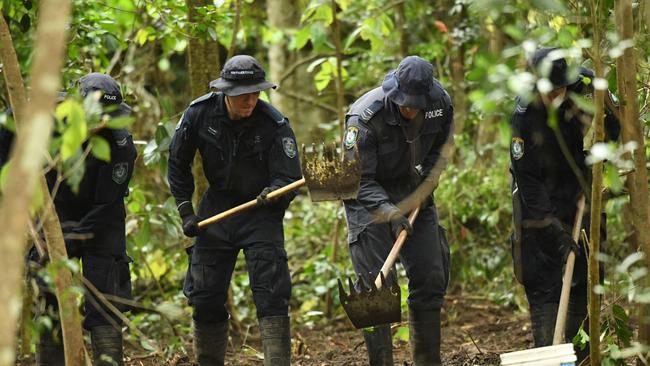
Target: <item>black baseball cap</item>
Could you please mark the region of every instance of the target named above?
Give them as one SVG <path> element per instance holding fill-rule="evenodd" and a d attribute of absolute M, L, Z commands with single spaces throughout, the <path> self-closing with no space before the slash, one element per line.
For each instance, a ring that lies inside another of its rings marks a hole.
<path fill-rule="evenodd" d="M 530 66 L 538 77 L 547 77 L 555 89 L 571 85 L 578 81 L 579 77 L 579 73 L 577 71 L 573 73 L 559 48 L 541 48 L 534 52 L 529 61 Z"/>
<path fill-rule="evenodd" d="M 95 91 L 100 91 L 101 95 L 99 102 L 106 107 L 108 111 L 107 114 L 112 117 L 126 116 L 130 115 L 132 110 L 130 106 L 124 102 L 119 85 L 113 78 L 108 75 L 100 73 L 91 73 L 78 80 L 78 84 L 81 96 L 85 98 L 91 93 Z"/>

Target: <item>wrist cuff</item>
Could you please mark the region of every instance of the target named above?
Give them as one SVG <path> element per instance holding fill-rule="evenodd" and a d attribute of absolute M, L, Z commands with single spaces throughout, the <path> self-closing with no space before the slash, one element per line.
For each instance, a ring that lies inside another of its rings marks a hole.
<path fill-rule="evenodd" d="M 193 206 L 191 202 L 192 201 L 185 201 L 180 204 L 179 204 L 177 208 L 180 215 L 182 217 L 190 216 L 195 214 Z"/>

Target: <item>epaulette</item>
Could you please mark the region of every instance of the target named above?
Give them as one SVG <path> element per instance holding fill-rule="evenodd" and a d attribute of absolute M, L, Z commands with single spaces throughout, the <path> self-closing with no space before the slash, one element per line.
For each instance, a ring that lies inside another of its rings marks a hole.
<path fill-rule="evenodd" d="M 270 104 L 262 101 L 258 101 L 258 103 L 263 103 L 263 106 L 262 111 L 267 115 L 280 126 L 287 124 L 288 124 L 288 119 L 278 110 Z"/>
<path fill-rule="evenodd" d="M 383 108 L 384 104 L 382 100 L 376 100 L 372 103 L 362 111 L 359 117 L 360 120 L 364 122 L 369 122 L 372 117 L 379 111 Z"/>
<path fill-rule="evenodd" d="M 517 113 L 522 114 L 526 112 L 527 108 L 527 106 L 521 105 L 522 101 L 521 97 L 516 97 L 515 104 L 515 113 Z"/>
<path fill-rule="evenodd" d="M 199 97 L 191 102 L 190 105 L 190 106 L 203 102 L 212 98 L 216 96 L 218 94 L 215 92 L 211 92 Z"/>
<path fill-rule="evenodd" d="M 128 139 L 130 135 L 128 131 L 125 129 L 111 129 L 111 132 L 115 141 L 116 145 L 119 147 L 123 147 L 127 146 L 128 142 L 129 142 Z"/>

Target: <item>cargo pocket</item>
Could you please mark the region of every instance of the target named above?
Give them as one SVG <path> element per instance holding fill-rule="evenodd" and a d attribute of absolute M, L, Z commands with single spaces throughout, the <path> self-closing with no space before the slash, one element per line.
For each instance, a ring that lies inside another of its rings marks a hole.
<path fill-rule="evenodd" d="M 191 276 L 192 286 L 192 292 L 208 290 L 216 288 L 218 282 L 217 265 L 219 262 L 219 255 L 218 251 L 214 250 L 199 248 L 195 247 L 192 252 L 190 263 L 189 275 Z"/>
<path fill-rule="evenodd" d="M 83 268 L 83 276 L 90 282 L 102 293 L 115 294 L 117 291 L 115 277 L 115 270 L 117 262 L 114 257 L 93 255 L 92 253 L 84 256 L 82 260 Z"/>
<path fill-rule="evenodd" d="M 132 299 L 132 288 L 130 276 L 130 272 L 129 265 L 133 262 L 132 258 L 127 255 L 122 256 L 124 257 L 118 259 L 115 268 L 115 275 L 116 291 L 115 295 L 123 299 L 130 300 Z M 125 312 L 130 310 L 130 306 L 120 303 L 116 303 L 114 304 L 120 311 Z"/>
<path fill-rule="evenodd" d="M 442 256 L 445 282 L 444 287 L 446 289 L 448 288 L 450 280 L 451 260 L 450 251 L 445 228 L 438 224 L 438 229 L 440 240 Z"/>
<path fill-rule="evenodd" d="M 513 264 L 513 269 L 517 282 L 523 285 L 524 281 L 522 270 L 522 257 L 521 240 L 516 240 L 516 235 L 514 231 L 510 236 L 511 248 Z"/>
<path fill-rule="evenodd" d="M 188 263 L 185 277 L 183 285 L 183 294 L 189 299 L 191 295 L 194 286 L 191 274 L 192 258 L 192 254 L 194 246 L 190 246 L 185 249 L 188 257 Z"/>

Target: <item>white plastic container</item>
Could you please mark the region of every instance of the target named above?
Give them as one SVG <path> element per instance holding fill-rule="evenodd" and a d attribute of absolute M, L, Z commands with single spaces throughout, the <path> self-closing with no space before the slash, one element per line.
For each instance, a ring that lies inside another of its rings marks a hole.
<path fill-rule="evenodd" d="M 530 349 L 526 350 L 513 352 L 500 355 L 501 363 L 502 366 L 575 366 L 577 358 L 574 351 L 572 343 L 564 344 Z"/>

